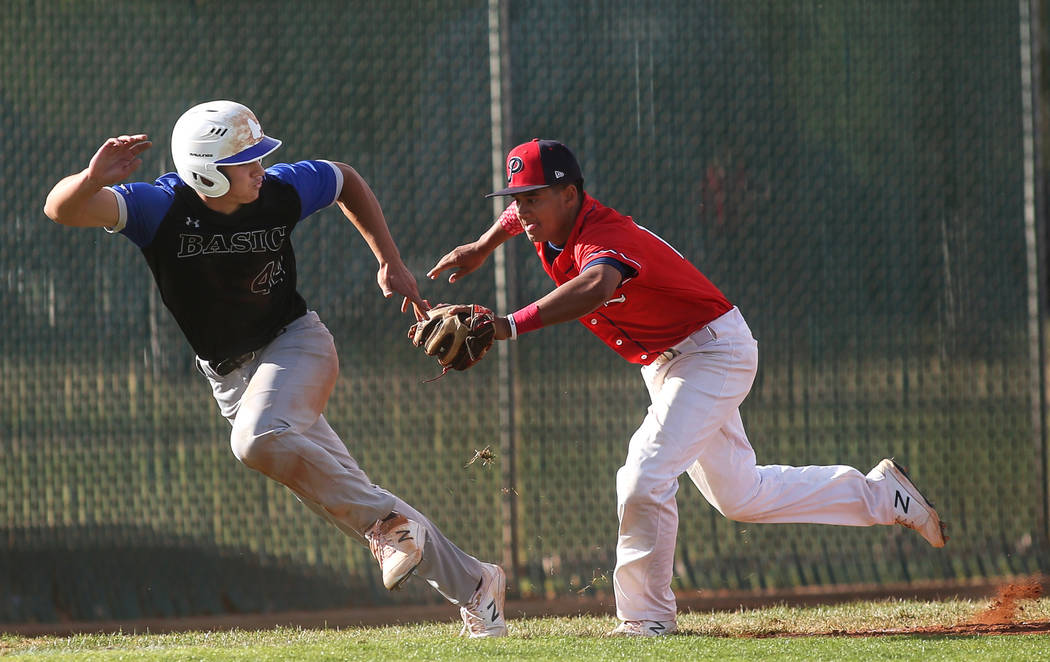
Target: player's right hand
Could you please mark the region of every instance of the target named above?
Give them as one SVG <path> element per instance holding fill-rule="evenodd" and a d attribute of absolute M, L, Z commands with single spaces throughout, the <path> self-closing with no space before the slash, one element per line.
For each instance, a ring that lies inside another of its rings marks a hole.
<path fill-rule="evenodd" d="M 87 170 L 88 177 L 97 184 L 101 186 L 111 186 L 127 179 L 142 163 L 138 155 L 153 145 L 146 134 L 136 134 L 134 135 L 124 135 L 108 139 L 99 149 L 92 158 Z"/>
<path fill-rule="evenodd" d="M 454 270 L 449 276 L 448 283 L 454 283 L 460 278 L 478 269 L 484 262 L 487 257 L 488 253 L 481 248 L 477 242 L 458 246 L 441 258 L 426 275 L 432 280 L 436 279 L 442 272 L 450 269 Z"/>
<path fill-rule="evenodd" d="M 401 307 L 401 312 L 405 313 L 412 308 L 417 320 L 423 319 L 430 306 L 420 295 L 415 278 L 404 264 L 399 260 L 395 263 L 382 263 L 377 273 L 377 282 L 382 291 L 385 298 L 391 298 L 395 292 L 404 297 Z"/>

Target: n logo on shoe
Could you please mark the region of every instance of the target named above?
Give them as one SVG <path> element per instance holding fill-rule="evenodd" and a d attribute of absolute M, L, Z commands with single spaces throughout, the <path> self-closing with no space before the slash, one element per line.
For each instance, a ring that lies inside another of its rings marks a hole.
<path fill-rule="evenodd" d="M 656 622 L 648 628 L 654 633 L 658 635 L 662 633 L 666 628 L 663 623 Z"/>
<path fill-rule="evenodd" d="M 491 610 L 491 615 L 489 619 L 491 621 L 495 621 L 500 615 L 496 607 L 495 599 L 489 603 L 485 608 Z"/>
<path fill-rule="evenodd" d="M 396 532 L 399 534 L 398 542 L 403 542 L 412 538 L 408 529 L 404 529 Z"/>
<path fill-rule="evenodd" d="M 895 492 L 894 508 L 899 505 L 905 514 L 907 514 L 910 503 L 910 496 L 904 497 L 903 498 L 901 493 L 899 490 Z"/>

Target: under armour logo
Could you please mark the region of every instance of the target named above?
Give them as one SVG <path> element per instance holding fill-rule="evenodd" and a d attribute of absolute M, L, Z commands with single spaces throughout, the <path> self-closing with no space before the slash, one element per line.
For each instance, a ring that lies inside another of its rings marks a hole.
<path fill-rule="evenodd" d="M 186 225 L 196 228 L 200 228 L 200 220 L 186 216 Z"/>
<path fill-rule="evenodd" d="M 903 497 L 899 490 L 895 492 L 894 507 L 900 506 L 904 513 L 906 514 L 910 505 L 910 496 Z"/>

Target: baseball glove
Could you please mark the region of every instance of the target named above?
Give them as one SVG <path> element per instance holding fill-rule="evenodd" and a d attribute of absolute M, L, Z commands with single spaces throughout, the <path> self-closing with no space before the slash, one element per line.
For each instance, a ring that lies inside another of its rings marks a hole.
<path fill-rule="evenodd" d="M 466 370 L 481 360 L 494 342 L 494 313 L 483 306 L 472 304 L 440 304 L 427 311 L 426 318 L 409 327 L 408 336 L 413 346 L 421 348 L 427 355 L 436 357 L 443 370 L 442 375 L 450 369 Z"/>

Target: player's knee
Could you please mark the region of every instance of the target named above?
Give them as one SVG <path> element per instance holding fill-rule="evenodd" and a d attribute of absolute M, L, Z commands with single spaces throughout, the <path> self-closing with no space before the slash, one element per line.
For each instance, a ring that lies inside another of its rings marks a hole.
<path fill-rule="evenodd" d="M 265 435 L 261 437 L 250 433 L 249 431 L 235 427 L 231 435 L 231 449 L 236 458 L 245 465 L 254 468 L 264 453 L 264 447 L 266 443 Z"/>
<path fill-rule="evenodd" d="M 745 495 L 736 494 L 732 495 L 728 494 L 715 494 L 715 501 L 714 505 L 724 517 L 731 520 L 741 522 L 749 522 L 755 515 L 755 511 L 753 507 L 753 499 Z"/>
<path fill-rule="evenodd" d="M 746 510 L 740 504 L 732 504 L 718 503 L 715 504 L 716 508 L 725 518 L 733 521 L 742 522 L 747 520 Z"/>
<path fill-rule="evenodd" d="M 617 472 L 617 498 L 620 505 L 629 507 L 645 505 L 659 502 L 661 499 L 658 493 L 662 491 L 659 485 L 641 471 L 639 467 L 631 466 L 624 466 Z"/>
<path fill-rule="evenodd" d="M 266 473 L 268 467 L 273 464 L 273 459 L 277 452 L 276 443 L 277 432 L 272 429 L 261 431 L 255 426 L 241 425 L 235 424 L 231 436 L 231 448 L 237 459 L 250 468 Z"/>
<path fill-rule="evenodd" d="M 637 492 L 638 486 L 637 474 L 626 466 L 622 466 L 618 471 L 616 475 L 616 485 L 617 499 L 618 503 L 623 504 L 632 499 Z"/>

